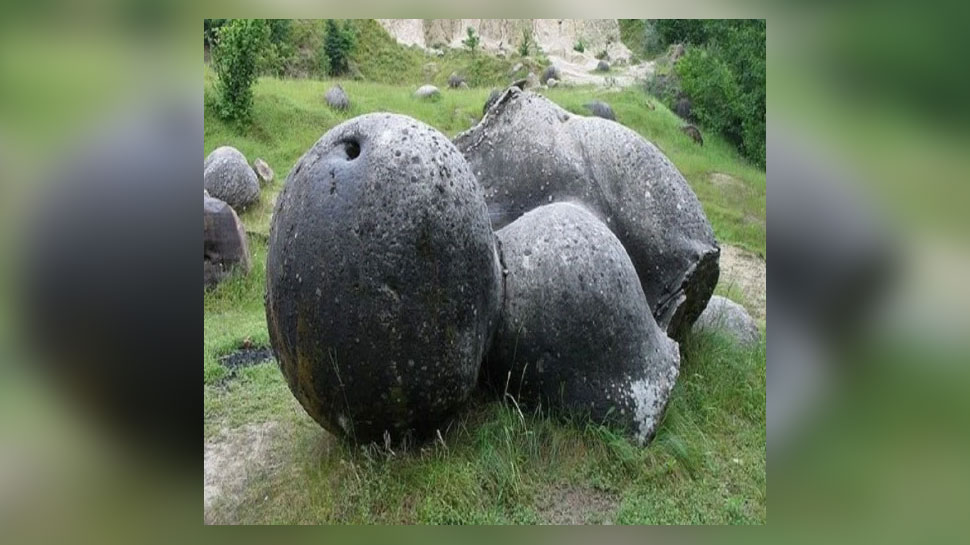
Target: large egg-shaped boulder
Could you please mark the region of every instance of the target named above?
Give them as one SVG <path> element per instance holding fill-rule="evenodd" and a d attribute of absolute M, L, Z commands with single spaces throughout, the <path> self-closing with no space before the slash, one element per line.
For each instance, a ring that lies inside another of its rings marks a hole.
<path fill-rule="evenodd" d="M 236 210 L 244 210 L 257 201 L 260 193 L 260 185 L 256 174 L 242 153 L 234 147 L 223 146 L 214 150 L 204 161 L 204 188 L 211 196 L 227 203 Z"/>
<path fill-rule="evenodd" d="M 482 192 L 464 158 L 442 133 L 405 115 L 371 114 L 350 119 L 327 132 L 294 166 L 279 197 L 272 220 L 266 267 L 266 308 L 270 338 L 291 390 L 309 414 L 328 430 L 364 442 L 427 436 L 468 399 L 476 383 L 479 369 L 498 315 L 502 288 L 499 261 Z"/>
<path fill-rule="evenodd" d="M 658 327 L 650 311 L 634 266 L 619 240 L 596 216 L 580 205 L 557 203 L 533 209 L 498 232 L 506 270 L 505 300 L 494 342 L 482 375 L 494 386 L 530 406 L 538 404 L 557 412 L 586 416 L 597 422 L 608 421 L 626 428 L 637 442 L 645 443 L 653 436 L 679 371 L 679 347 Z"/>
<path fill-rule="evenodd" d="M 455 143 L 468 160 L 485 191 L 493 226 L 498 230 L 535 207 L 555 201 L 581 201 L 604 220 L 629 253 L 657 322 L 679 341 L 705 307 L 718 280 L 719 247 L 697 197 L 677 169 L 659 149 L 632 130 L 602 118 L 573 115 L 542 96 L 511 87 L 492 105 L 479 124 L 456 137 Z"/>

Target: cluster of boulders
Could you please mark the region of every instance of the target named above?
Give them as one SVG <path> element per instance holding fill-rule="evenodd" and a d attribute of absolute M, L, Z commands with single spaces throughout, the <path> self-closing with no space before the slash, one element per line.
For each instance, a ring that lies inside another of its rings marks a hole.
<path fill-rule="evenodd" d="M 261 186 L 272 182 L 275 175 L 269 164 L 261 158 L 255 159 L 251 167 L 240 150 L 229 146 L 222 146 L 211 152 L 204 160 L 204 286 L 208 288 L 217 284 L 234 270 L 249 271 L 251 264 L 246 233 L 236 211 L 246 209 L 258 201 Z"/>
<path fill-rule="evenodd" d="M 360 442 L 389 442 L 433 436 L 481 384 L 524 407 L 541 407 L 556 414 L 583 415 L 624 429 L 638 443 L 646 443 L 655 434 L 681 366 L 678 345 L 707 305 L 718 278 L 719 248 L 698 200 L 676 168 L 654 145 L 620 124 L 599 118 L 573 115 L 543 97 L 513 86 L 490 97 L 481 123 L 450 141 L 435 129 L 406 116 L 382 113 L 355 117 L 327 131 L 295 165 L 276 204 L 271 226 L 266 267 L 266 313 L 271 342 L 288 385 L 307 412 L 327 430 Z"/>

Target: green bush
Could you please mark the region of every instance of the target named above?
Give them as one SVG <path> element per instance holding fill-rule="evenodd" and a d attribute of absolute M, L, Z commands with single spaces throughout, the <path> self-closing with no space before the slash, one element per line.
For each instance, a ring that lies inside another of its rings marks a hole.
<path fill-rule="evenodd" d="M 347 73 L 349 69 L 349 59 L 356 44 L 356 35 L 353 27 L 348 21 L 341 24 L 332 19 L 328 19 L 326 25 L 326 35 L 324 41 L 324 49 L 327 60 L 328 72 L 332 75 L 342 75 Z"/>
<path fill-rule="evenodd" d="M 218 29 L 222 27 L 226 23 L 227 19 L 204 19 L 204 44 L 210 46 L 216 45 Z"/>
<path fill-rule="evenodd" d="M 736 143 L 740 141 L 740 123 L 739 112 L 740 90 L 729 65 L 717 55 L 705 48 L 691 47 L 675 66 L 675 70 L 680 79 L 682 91 L 691 99 L 691 110 L 695 118 L 709 130 L 724 134 Z"/>
<path fill-rule="evenodd" d="M 251 87 L 256 78 L 258 65 L 269 38 L 270 29 L 264 20 L 254 19 L 233 19 L 218 30 L 218 40 L 213 53 L 213 63 L 218 78 L 217 89 L 217 114 L 224 119 L 240 121 L 248 121 L 251 114 L 252 98 Z"/>
<path fill-rule="evenodd" d="M 583 40 L 579 39 L 573 47 L 574 50 L 578 52 L 583 53 L 585 50 L 586 46 Z"/>

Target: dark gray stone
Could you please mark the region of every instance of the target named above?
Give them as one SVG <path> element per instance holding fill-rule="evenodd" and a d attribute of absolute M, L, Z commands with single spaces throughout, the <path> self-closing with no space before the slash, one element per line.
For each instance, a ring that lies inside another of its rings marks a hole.
<path fill-rule="evenodd" d="M 490 94 L 483 107 L 483 115 L 487 112 L 490 107 L 495 103 L 502 94 L 502 91 L 498 89 L 493 89 Z"/>
<path fill-rule="evenodd" d="M 310 415 L 328 430 L 363 442 L 382 441 L 386 431 L 394 441 L 411 434 L 421 438 L 433 433 L 467 399 L 476 384 L 479 368 L 498 317 L 502 286 L 498 255 L 482 191 L 461 153 L 438 131 L 405 115 L 371 114 L 350 119 L 327 132 L 295 165 L 279 197 L 272 220 L 266 267 L 267 285 L 266 306 L 270 337 L 289 387 Z"/>
<path fill-rule="evenodd" d="M 535 207 L 552 202 L 578 200 L 590 208 L 621 240 L 637 270 L 644 292 L 658 322 L 675 340 L 680 340 L 707 303 L 717 282 L 719 250 L 711 227 L 695 194 L 673 164 L 651 143 L 619 124 L 598 118 L 573 115 L 543 97 L 513 87 L 506 90 L 479 124 L 456 137 L 456 144 L 468 160 L 485 191 L 493 228 L 499 229 Z"/>
<path fill-rule="evenodd" d="M 275 173 L 265 160 L 258 158 L 253 163 L 253 169 L 256 173 L 261 184 L 267 184 L 273 181 L 275 177 Z"/>
<path fill-rule="evenodd" d="M 440 92 L 438 88 L 432 85 L 425 85 L 418 88 L 415 93 L 415 97 L 422 99 L 429 99 L 436 98 L 440 96 Z"/>
<path fill-rule="evenodd" d="M 595 70 L 599 72 L 606 72 L 610 71 L 611 68 L 610 63 L 605 60 L 599 60 L 599 61 Z"/>
<path fill-rule="evenodd" d="M 703 146 L 703 139 L 699 129 L 696 126 L 688 124 L 681 127 L 681 131 L 687 135 L 696 143 Z"/>
<path fill-rule="evenodd" d="M 203 235 L 204 251 L 204 287 L 211 287 L 223 280 L 235 267 L 247 273 L 251 270 L 251 263 L 246 232 L 236 213 L 226 202 L 204 195 L 204 231 Z"/>
<path fill-rule="evenodd" d="M 259 197 L 260 187 L 256 174 L 248 163 L 244 155 L 235 148 L 228 146 L 222 146 L 213 151 L 204 161 L 204 188 L 213 197 L 224 201 L 237 210 L 244 210 L 257 201 Z"/>
<path fill-rule="evenodd" d="M 543 72 L 539 80 L 541 84 L 546 84 L 547 80 L 551 78 L 561 80 L 561 74 L 559 69 L 554 65 L 549 65 Z"/>
<path fill-rule="evenodd" d="M 733 339 L 742 347 L 750 348 L 759 344 L 761 336 L 760 331 L 755 321 L 740 304 L 721 296 L 716 295 L 711 297 L 707 306 L 693 326 L 693 331 L 709 330 L 722 333 Z"/>
<path fill-rule="evenodd" d="M 335 85 L 328 90 L 325 95 L 325 100 L 330 107 L 336 110 L 345 110 L 349 108 L 350 103 L 349 98 L 340 85 Z"/>
<path fill-rule="evenodd" d="M 465 83 L 465 79 L 456 72 L 452 72 L 448 79 L 448 84 L 450 88 L 456 89 L 460 88 L 463 83 Z"/>
<path fill-rule="evenodd" d="M 483 375 L 494 387 L 515 397 L 519 403 L 530 407 L 539 404 L 556 412 L 589 417 L 596 422 L 611 421 L 629 430 L 638 443 L 646 443 L 653 435 L 679 371 L 679 345 L 667 337 L 653 319 L 635 269 L 620 241 L 600 220 L 582 206 L 569 203 L 555 203 L 534 209 L 497 232 L 506 269 L 506 297 L 493 345 Z"/>
<path fill-rule="evenodd" d="M 615 121 L 615 115 L 610 105 L 604 102 L 597 100 L 585 104 L 584 107 L 588 109 L 594 116 L 613 121 Z"/>

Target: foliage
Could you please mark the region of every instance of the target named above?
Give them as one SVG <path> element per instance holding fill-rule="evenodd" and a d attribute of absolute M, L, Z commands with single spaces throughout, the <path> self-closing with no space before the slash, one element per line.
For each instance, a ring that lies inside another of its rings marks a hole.
<path fill-rule="evenodd" d="M 352 24 L 348 22 L 339 23 L 331 18 L 326 21 L 326 33 L 324 41 L 324 49 L 327 60 L 328 71 L 332 75 L 343 75 L 349 71 L 349 60 L 356 43 L 356 35 Z"/>
<path fill-rule="evenodd" d="M 680 78 L 683 91 L 691 100 L 691 110 L 699 122 L 708 129 L 725 135 L 735 142 L 740 140 L 740 120 L 737 116 L 739 112 L 738 106 L 740 91 L 730 67 L 720 56 L 713 54 L 708 49 L 691 47 L 676 65 L 676 72 Z"/>
<path fill-rule="evenodd" d="M 766 36 L 765 20 L 661 20 L 653 22 L 664 46 L 679 43 L 687 44 L 686 54 L 672 68 L 660 66 L 656 74 L 647 83 L 647 90 L 672 107 L 683 94 L 690 100 L 692 113 L 705 128 L 720 133 L 737 146 L 742 154 L 761 166 L 765 166 L 765 130 L 766 74 L 765 70 Z"/>
<path fill-rule="evenodd" d="M 257 75 L 257 69 L 261 54 L 269 39 L 270 29 L 264 20 L 254 19 L 234 19 L 218 30 L 218 40 L 213 56 L 214 66 L 219 80 L 218 84 L 217 113 L 221 118 L 245 122 L 249 120 L 252 106 L 252 86 Z"/>
<path fill-rule="evenodd" d="M 476 51 L 480 41 L 480 38 L 476 34 L 474 28 L 470 27 L 466 27 L 467 38 L 461 42 L 472 52 Z"/>
<path fill-rule="evenodd" d="M 573 48 L 576 51 L 582 53 L 586 50 L 586 45 L 584 41 L 583 41 L 581 37 L 574 45 Z"/>
<path fill-rule="evenodd" d="M 287 74 L 287 68 L 292 64 L 295 51 L 291 37 L 292 21 L 287 19 L 269 19 L 265 21 L 269 28 L 268 42 L 261 55 L 259 67 L 260 73 L 269 74 L 281 77 Z"/>
<path fill-rule="evenodd" d="M 222 27 L 226 23 L 227 19 L 204 19 L 204 44 L 210 46 L 214 46 L 217 40 L 218 29 Z"/>
<path fill-rule="evenodd" d="M 530 52 L 534 47 L 534 41 L 531 29 L 526 28 L 522 30 L 522 40 L 520 43 L 518 50 L 520 56 L 524 57 L 528 56 Z"/>

